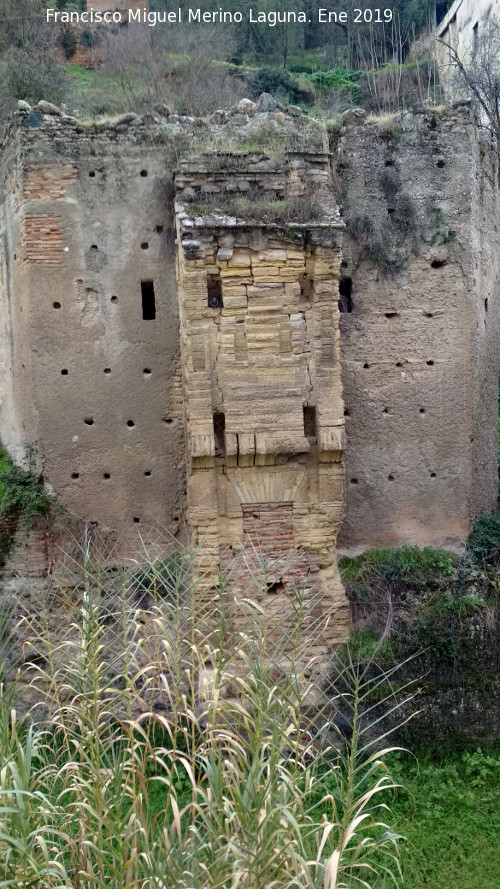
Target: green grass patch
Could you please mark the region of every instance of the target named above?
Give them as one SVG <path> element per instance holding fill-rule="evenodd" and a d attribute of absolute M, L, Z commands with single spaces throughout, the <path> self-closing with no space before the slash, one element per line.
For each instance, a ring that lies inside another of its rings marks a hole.
<path fill-rule="evenodd" d="M 391 807 L 396 818 L 395 829 L 406 837 L 402 862 L 405 889 L 451 889 L 500 889 L 500 863 L 499 846 L 500 826 L 500 749 L 486 753 L 481 751 L 448 756 L 437 763 L 425 758 L 418 763 L 407 757 L 397 757 L 390 765 L 393 776 L 404 782 L 409 794 L 400 794 Z"/>
<path fill-rule="evenodd" d="M 453 576 L 457 562 L 457 557 L 453 554 L 444 550 L 427 547 L 421 549 L 415 546 L 404 546 L 400 548 L 384 548 L 369 550 L 357 557 L 343 557 L 339 559 L 339 567 L 342 578 L 345 582 L 353 580 L 368 581 L 372 576 L 379 575 L 388 580 L 397 579 L 421 586 L 432 582 L 439 578 Z"/>

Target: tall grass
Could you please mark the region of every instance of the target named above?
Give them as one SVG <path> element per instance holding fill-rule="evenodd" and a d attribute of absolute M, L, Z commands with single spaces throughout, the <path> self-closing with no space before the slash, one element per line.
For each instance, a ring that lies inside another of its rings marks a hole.
<path fill-rule="evenodd" d="M 96 558 L 93 540 L 85 540 L 78 560 L 78 586 L 52 589 L 27 608 L 15 633 L 24 635 L 36 655 L 16 684 L 6 680 L 0 701 L 0 886 L 90 889 L 286 889 L 334 889 L 399 884 L 399 838 L 391 829 L 390 801 L 397 785 L 383 762 L 388 750 L 378 718 L 365 703 L 375 681 L 351 656 L 335 661 L 330 678 L 331 705 L 322 697 L 319 664 L 308 655 L 320 631 L 314 593 L 298 587 L 287 594 L 293 601 L 293 621 L 284 632 L 276 612 L 268 607 L 266 557 L 255 553 L 252 589 L 237 593 L 236 578 L 221 569 L 217 586 L 207 592 L 202 578 L 192 581 L 193 555 L 178 552 L 160 560 L 143 552 L 140 562 L 124 568 Z M 14 701 L 20 687 L 43 703 L 45 720 L 18 725 Z"/>

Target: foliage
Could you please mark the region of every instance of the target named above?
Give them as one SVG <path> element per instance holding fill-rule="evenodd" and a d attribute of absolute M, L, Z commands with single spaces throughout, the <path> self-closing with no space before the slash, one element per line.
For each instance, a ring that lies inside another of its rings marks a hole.
<path fill-rule="evenodd" d="M 79 35 L 79 39 L 82 46 L 89 49 L 96 45 L 99 41 L 99 37 L 97 33 L 88 28 L 82 28 Z"/>
<path fill-rule="evenodd" d="M 433 761 L 426 755 L 418 763 L 405 756 L 394 755 L 389 761 L 392 774 L 400 781 L 403 777 L 409 793 L 399 797 L 392 806 L 397 816 L 396 826 L 406 837 L 402 866 L 405 889 L 420 889 L 424 886 L 431 886 L 435 889 L 469 889 L 474 886 L 484 889 L 496 889 L 500 884 L 500 860 L 497 853 L 500 824 L 500 749 L 452 754 L 446 746 L 441 746 L 439 761 Z"/>
<path fill-rule="evenodd" d="M 7 61 L 4 72 L 6 89 L 9 95 L 16 99 L 22 99 L 33 104 L 43 99 L 59 105 L 64 99 L 67 87 L 67 79 L 63 68 L 56 65 L 39 63 L 32 61 L 26 56 L 21 56 Z"/>
<path fill-rule="evenodd" d="M 300 86 L 296 79 L 292 77 L 288 71 L 276 68 L 262 67 L 257 70 L 251 79 L 251 86 L 254 94 L 257 98 L 262 92 L 268 92 L 278 97 L 282 97 L 287 101 L 294 104 L 303 103 L 307 105 L 313 104 L 313 96 L 312 91 L 305 86 Z"/>
<path fill-rule="evenodd" d="M 335 90 L 342 90 L 348 93 L 353 104 L 358 104 L 361 93 L 359 81 L 362 77 L 366 76 L 365 72 L 349 70 L 343 67 L 338 66 L 330 70 L 324 71 L 318 71 L 308 76 L 307 78 L 320 93 Z"/>
<path fill-rule="evenodd" d="M 429 547 L 419 548 L 415 546 L 404 546 L 400 548 L 390 548 L 369 550 L 355 558 L 342 557 L 339 561 L 339 567 L 344 580 L 366 580 L 375 573 L 387 579 L 397 579 L 417 586 L 421 586 L 435 581 L 437 577 L 450 577 L 454 574 L 457 558 L 450 552 Z"/>
<path fill-rule="evenodd" d="M 480 565 L 498 566 L 500 563 L 500 513 L 488 514 L 490 513 L 481 513 L 476 520 L 474 527 L 467 541 L 467 550 L 475 562 Z"/>
<path fill-rule="evenodd" d="M 383 762 L 385 743 L 375 721 L 368 735 L 357 714 L 371 680 L 351 657 L 332 666 L 331 686 L 340 685 L 336 700 L 351 714 L 349 740 L 340 757 L 332 757 L 321 707 L 315 706 L 313 722 L 306 706 L 314 689 L 314 663 L 307 660 L 311 642 L 322 630 L 311 616 L 319 612 L 310 592 L 292 589 L 294 618 L 284 633 L 276 632 L 282 624 L 266 605 L 267 578 L 271 569 L 264 556 L 254 552 L 252 588 L 236 594 L 231 577 L 220 570 L 218 583 L 207 593 L 194 581 L 139 612 L 129 601 L 130 582 L 145 565 L 148 579 L 164 580 L 165 563 L 143 553 L 140 562 L 128 569 L 94 562 L 92 553 L 98 542 L 92 537 L 79 554 L 70 599 L 60 589 L 57 596 L 67 617 L 53 631 L 53 590 L 27 608 L 23 626 L 39 655 L 27 668 L 50 716 L 50 729 L 36 724 L 28 731 L 18 727 L 0 705 L 0 806 L 0 881 L 4 885 L 131 889 L 242 886 L 255 889 L 274 886 L 337 889 L 361 880 L 368 889 L 382 876 L 399 884 L 399 839 L 391 828 L 390 802 L 396 786 Z M 198 555 L 184 552 L 180 560 L 192 566 Z"/>
<path fill-rule="evenodd" d="M 65 55 L 65 59 L 69 60 L 73 56 L 77 48 L 77 41 L 72 29 L 66 28 L 61 31 L 59 38 L 59 41 Z"/>
<path fill-rule="evenodd" d="M 18 467 L 4 454 L 3 458 L 4 466 L 3 470 L 0 474 L 1 491 L 0 510 L 0 518 L 12 515 L 18 516 L 21 527 L 28 527 L 36 516 L 47 512 L 55 502 L 55 498 L 44 491 L 40 479 L 35 473 L 36 448 L 32 445 L 26 447 L 26 462 L 28 466 L 27 470 Z"/>
<path fill-rule="evenodd" d="M 218 195 L 211 200 L 207 200 L 202 204 L 190 204 L 186 208 L 191 216 L 227 215 L 243 219 L 248 222 L 255 222 L 263 224 L 301 224 L 310 223 L 323 218 L 324 212 L 320 205 L 310 198 L 298 197 L 292 197 L 281 199 L 264 198 L 259 193 L 242 196 Z"/>

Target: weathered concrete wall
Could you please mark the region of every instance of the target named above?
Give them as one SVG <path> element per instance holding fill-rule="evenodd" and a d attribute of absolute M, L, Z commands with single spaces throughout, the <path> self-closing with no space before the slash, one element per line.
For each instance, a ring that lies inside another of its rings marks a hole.
<path fill-rule="evenodd" d="M 341 534 L 342 545 L 348 548 L 404 544 L 461 546 L 478 511 L 496 506 L 496 418 L 499 357 L 499 215 L 495 152 L 489 143 L 480 141 L 466 109 L 457 109 L 454 113 L 401 115 L 385 124 L 368 123 L 344 129 L 338 151 L 338 171 L 341 179 L 343 215 L 348 227 L 344 240 L 343 273 L 352 283 L 352 312 L 341 314 L 343 376 L 347 440 L 346 461 L 347 513 Z"/>
<path fill-rule="evenodd" d="M 340 374 L 337 295 L 343 225 L 337 220 L 302 225 L 250 224 L 231 216 L 190 215 L 178 204 L 178 285 L 181 319 L 181 344 L 188 453 L 188 520 L 199 551 L 198 560 L 203 586 L 216 586 L 219 560 L 233 571 L 236 588 L 270 608 L 281 633 L 289 623 L 291 644 L 297 604 L 287 590 L 300 583 L 313 592 L 309 619 L 323 617 L 314 642 L 320 653 L 328 643 L 344 639 L 348 631 L 348 607 L 336 564 L 335 543 L 343 512 L 344 490 L 343 454 L 344 424 Z M 254 210 L 267 208 L 269 191 L 305 197 L 307 192 L 300 168 L 271 169 L 269 160 L 248 159 L 250 171 L 211 175 L 206 168 L 182 172 L 177 178 L 178 189 L 196 204 L 202 188 L 221 199 L 225 186 L 247 193 L 254 188 Z M 328 184 L 328 157 L 316 157 L 309 171 L 318 191 Z M 259 578 L 264 573 L 268 596 L 258 593 Z"/>
<path fill-rule="evenodd" d="M 3 243 L 2 278 L 3 348 L 7 349 L 0 420 L 4 444 L 19 455 L 23 440 L 38 441 L 43 475 L 70 509 L 82 517 L 123 531 L 147 519 L 176 532 L 183 512 L 185 473 L 171 187 L 173 162 L 172 141 L 155 142 L 143 130 L 141 136 L 80 130 L 55 120 L 40 129 L 19 128 L 3 160 L 4 179 L 7 183 L 2 212 Z M 144 320 L 141 282 L 153 282 L 155 303 L 152 316 Z"/>

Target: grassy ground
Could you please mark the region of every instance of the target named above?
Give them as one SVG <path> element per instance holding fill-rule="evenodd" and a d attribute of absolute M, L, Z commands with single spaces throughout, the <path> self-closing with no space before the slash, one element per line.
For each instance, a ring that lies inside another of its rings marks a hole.
<path fill-rule="evenodd" d="M 423 759 L 419 764 L 407 759 L 399 761 L 393 771 L 405 784 L 412 796 L 400 795 L 393 808 L 396 819 L 396 828 L 407 837 L 403 854 L 404 889 L 500 889 L 500 748 L 493 752 L 464 753 L 448 757 L 437 763 Z"/>

